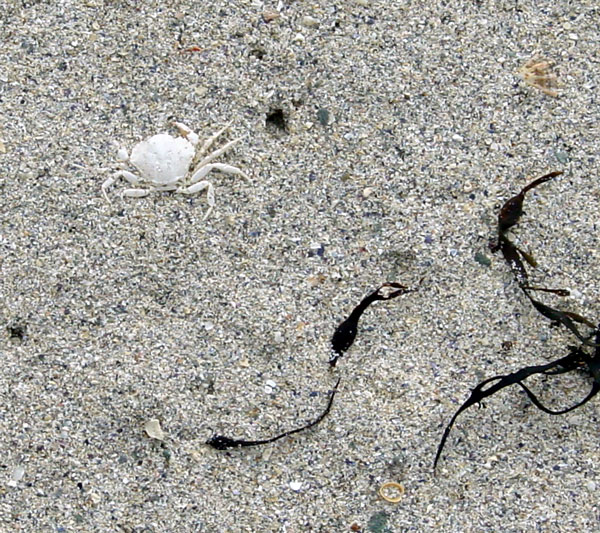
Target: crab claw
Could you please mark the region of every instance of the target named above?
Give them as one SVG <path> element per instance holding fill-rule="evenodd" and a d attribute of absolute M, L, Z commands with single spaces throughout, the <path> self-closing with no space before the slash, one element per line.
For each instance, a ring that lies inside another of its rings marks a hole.
<path fill-rule="evenodd" d="M 199 141 L 198 135 L 190 128 L 184 124 L 179 122 L 174 122 L 173 124 L 179 131 L 182 136 L 189 141 L 192 145 L 196 145 Z"/>
<path fill-rule="evenodd" d="M 116 150 L 116 157 L 119 162 L 125 162 L 129 160 L 129 155 L 127 149 L 121 146 L 118 142 L 114 141 L 113 140 L 111 144 L 112 144 Z"/>
<path fill-rule="evenodd" d="M 128 161 L 129 157 L 129 155 L 127 149 L 123 147 L 122 147 L 117 150 L 117 160 L 123 162 L 124 162 Z"/>

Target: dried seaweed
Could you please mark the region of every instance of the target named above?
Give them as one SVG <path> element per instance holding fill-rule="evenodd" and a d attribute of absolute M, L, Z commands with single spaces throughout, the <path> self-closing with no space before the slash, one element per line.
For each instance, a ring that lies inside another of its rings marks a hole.
<path fill-rule="evenodd" d="M 250 440 L 236 439 L 220 435 L 216 435 L 206 441 L 206 444 L 218 450 L 224 450 L 232 448 L 255 446 L 271 443 L 283 438 L 310 428 L 318 424 L 327 416 L 331 409 L 335 395 L 337 391 L 341 377 L 337 381 L 330 395 L 328 403 L 324 411 L 316 419 L 301 427 L 291 430 L 270 438 L 258 440 Z"/>
<path fill-rule="evenodd" d="M 354 309 L 348 317 L 343 322 L 339 324 L 334 333 L 331 340 L 332 349 L 336 354 L 329 362 L 332 368 L 336 366 L 337 361 L 352 345 L 355 339 L 358 329 L 358 323 L 360 318 L 366 309 L 375 301 L 390 300 L 413 290 L 398 283 L 392 282 L 384 284 L 364 298 Z M 389 288 L 398 289 L 383 295 L 382 290 Z"/>
<path fill-rule="evenodd" d="M 600 390 L 600 351 L 597 347 L 595 356 L 590 356 L 580 348 L 571 347 L 570 354 L 562 358 L 546 364 L 525 367 L 511 374 L 491 377 L 478 384 L 472 391 L 470 396 L 455 413 L 450 422 L 446 427 L 439 445 L 434 462 L 434 470 L 441 456 L 445 443 L 456 420 L 461 413 L 470 407 L 495 394 L 505 388 L 515 384 L 520 386 L 537 408 L 551 415 L 558 415 L 567 413 L 583 405 L 593 398 Z M 591 390 L 585 398 L 574 405 L 558 411 L 550 409 L 543 405 L 537 397 L 522 381 L 535 374 L 554 375 L 565 373 L 577 369 L 585 369 L 586 365 L 589 373 L 594 379 Z M 596 332 L 597 342 L 600 342 L 600 325 Z M 487 388 L 485 386 L 494 383 Z"/>
<path fill-rule="evenodd" d="M 578 347 L 571 347 L 568 355 L 546 364 L 525 367 L 513 373 L 491 377 L 478 384 L 472 391 L 470 396 L 455 413 L 445 429 L 434 460 L 435 470 L 451 430 L 459 415 L 468 408 L 512 385 L 519 385 L 536 407 L 546 413 L 552 415 L 564 414 L 582 406 L 600 392 L 600 325 L 596 326 L 592 321 L 574 312 L 558 310 L 532 297 L 530 292 L 539 291 L 565 296 L 570 293 L 565 289 L 552 289 L 528 285 L 528 275 L 525 263 L 535 268 L 536 263 L 532 256 L 518 248 L 507 236 L 507 231 L 516 224 L 523 212 L 523 202 L 526 194 L 529 190 L 563 173 L 559 171 L 547 174 L 530 183 L 518 194 L 507 201 L 501 209 L 498 220 L 498 244 L 494 247 L 494 251 L 499 249 L 512 272 L 519 286 L 538 313 L 552 321 L 553 325 L 562 325 L 572 333 L 582 344 Z M 569 407 L 559 410 L 554 410 L 545 406 L 523 381 L 536 374 L 547 375 L 564 374 L 578 369 L 584 370 L 593 379 L 592 388 L 584 399 Z M 595 330 L 587 338 L 580 332 L 576 324 L 583 324 Z M 595 347 L 592 357 L 585 351 L 585 347 Z"/>
<path fill-rule="evenodd" d="M 597 345 L 582 335 L 575 324 L 575 322 L 594 328 L 595 324 L 588 319 L 578 314 L 553 308 L 533 298 L 529 292 L 534 291 L 552 293 L 566 297 L 570 292 L 565 289 L 556 289 L 532 286 L 528 284 L 529 277 L 523 260 L 534 268 L 538 265 L 532 255 L 520 249 L 508 238 L 507 233 L 519 220 L 523 212 L 523 204 L 526 193 L 543 183 L 563 174 L 563 171 L 554 171 L 535 180 L 523 188 L 519 193 L 508 200 L 501 209 L 498 218 L 498 244 L 494 247 L 494 251 L 500 249 L 505 260 L 512 272 L 519 286 L 537 311 L 556 325 L 563 325 L 584 344 L 590 346 Z"/>
<path fill-rule="evenodd" d="M 382 285 L 376 290 L 363 299 L 360 303 L 352 312 L 349 317 L 338 326 L 332 338 L 331 343 L 336 355 L 330 362 L 331 366 L 335 366 L 336 361 L 353 343 L 357 333 L 359 319 L 365 310 L 374 302 L 380 300 L 390 300 L 413 290 L 398 283 L 390 282 Z M 323 413 L 315 420 L 303 426 L 266 439 L 253 440 L 237 439 L 221 435 L 216 435 L 207 440 L 206 444 L 218 450 L 261 445 L 270 443 L 315 426 L 325 418 L 331 409 L 340 380 L 338 379 L 332 391 L 327 405 Z"/>
<path fill-rule="evenodd" d="M 593 328 L 596 326 L 588 319 L 576 313 L 555 309 L 535 299 L 529 294 L 527 289 L 524 289 L 524 292 L 536 310 L 545 317 L 551 320 L 553 325 L 564 325 L 572 333 L 584 344 L 588 346 L 597 346 L 597 343 L 592 342 L 581 334 L 575 324 L 575 322 L 587 325 Z"/>
<path fill-rule="evenodd" d="M 523 212 L 523 203 L 527 192 L 544 183 L 564 173 L 561 171 L 554 171 L 543 176 L 535 180 L 522 189 L 518 194 L 506 201 L 500 211 L 498 218 L 498 243 L 491 248 L 494 251 L 500 250 L 505 260 L 509 266 L 521 288 L 528 283 L 528 274 L 525 265 L 521 259 L 522 258 L 531 266 L 535 268 L 537 263 L 531 254 L 524 251 L 518 247 L 508 238 L 507 233 L 519 220 Z"/>
<path fill-rule="evenodd" d="M 548 181 L 564 173 L 561 171 L 554 171 L 535 180 L 522 189 L 518 194 L 508 200 L 501 209 L 499 215 L 499 231 L 501 235 L 506 233 L 510 228 L 516 224 L 523 213 L 523 202 L 527 192 Z"/>

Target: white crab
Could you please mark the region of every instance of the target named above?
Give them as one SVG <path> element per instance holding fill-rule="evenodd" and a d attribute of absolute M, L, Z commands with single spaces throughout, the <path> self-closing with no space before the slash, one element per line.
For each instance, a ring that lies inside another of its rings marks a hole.
<path fill-rule="evenodd" d="M 140 176 L 123 169 L 116 172 L 103 183 L 102 192 L 109 202 L 107 191 L 120 177 L 136 187 L 123 190 L 123 195 L 130 197 L 142 197 L 148 195 L 152 190 L 161 191 L 172 191 L 188 194 L 194 194 L 206 189 L 209 208 L 203 219 L 209 216 L 215 204 L 213 184 L 204 179 L 212 170 L 218 170 L 227 174 L 238 175 L 250 183 L 250 179 L 239 168 L 225 164 L 211 162 L 239 142 L 241 138 L 230 141 L 220 148 L 204 156 L 215 140 L 229 128 L 230 123 L 220 130 L 198 147 L 199 139 L 198 135 L 183 123 L 173 123 L 181 133 L 182 137 L 174 137 L 164 133 L 155 135 L 135 145 L 129 155 L 125 148 L 118 148 L 117 158 L 122 164 L 129 163 L 139 171 Z M 149 188 L 139 188 L 138 185 L 147 185 Z"/>

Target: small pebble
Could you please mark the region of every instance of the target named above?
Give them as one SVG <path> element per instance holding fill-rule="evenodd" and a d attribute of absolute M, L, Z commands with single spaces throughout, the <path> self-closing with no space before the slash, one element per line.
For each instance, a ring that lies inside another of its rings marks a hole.
<path fill-rule="evenodd" d="M 491 261 L 487 256 L 480 252 L 475 253 L 475 261 L 482 265 L 487 267 L 491 266 Z"/>
<path fill-rule="evenodd" d="M 315 28 L 319 26 L 319 21 L 316 19 L 310 16 L 306 16 L 302 18 L 301 23 L 306 27 L 311 28 Z"/>

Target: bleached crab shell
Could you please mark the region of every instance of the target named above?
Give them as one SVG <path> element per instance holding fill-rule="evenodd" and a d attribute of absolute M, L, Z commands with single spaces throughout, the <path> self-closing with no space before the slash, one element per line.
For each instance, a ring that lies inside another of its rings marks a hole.
<path fill-rule="evenodd" d="M 140 172 L 143 178 L 156 184 L 166 185 L 174 183 L 184 178 L 188 171 L 195 152 L 193 145 L 182 137 L 175 138 L 167 134 L 158 134 L 134 146 L 129 160 Z"/>

